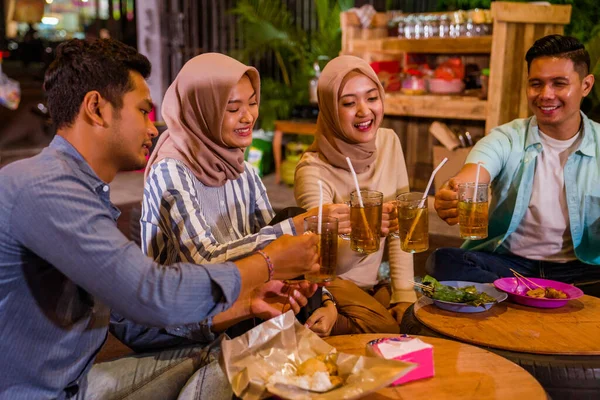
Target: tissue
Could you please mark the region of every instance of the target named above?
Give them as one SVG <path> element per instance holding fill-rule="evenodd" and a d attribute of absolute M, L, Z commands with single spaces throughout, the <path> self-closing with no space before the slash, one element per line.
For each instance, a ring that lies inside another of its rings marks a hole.
<path fill-rule="evenodd" d="M 424 342 L 420 339 L 411 337 L 407 335 L 403 335 L 399 337 L 377 339 L 372 341 L 367 344 L 367 354 L 382 357 L 386 359 L 392 359 L 417 364 L 417 367 L 394 382 L 393 385 L 400 385 L 411 381 L 433 377 L 435 373 L 433 357 L 433 346 Z"/>

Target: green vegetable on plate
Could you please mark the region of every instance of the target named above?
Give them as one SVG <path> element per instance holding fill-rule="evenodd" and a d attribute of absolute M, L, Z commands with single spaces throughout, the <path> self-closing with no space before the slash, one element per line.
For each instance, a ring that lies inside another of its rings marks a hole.
<path fill-rule="evenodd" d="M 428 275 L 426 275 L 419 286 L 424 295 L 435 300 L 457 303 L 462 303 L 474 306 L 482 306 L 487 303 L 495 303 L 496 299 L 483 292 L 478 292 L 475 286 L 468 286 L 460 288 L 444 285 L 439 282 L 434 278 Z"/>

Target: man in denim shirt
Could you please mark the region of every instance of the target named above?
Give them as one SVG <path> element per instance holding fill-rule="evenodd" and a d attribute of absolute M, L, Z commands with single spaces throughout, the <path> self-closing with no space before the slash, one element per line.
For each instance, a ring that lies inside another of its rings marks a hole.
<path fill-rule="evenodd" d="M 129 321 L 159 328 L 189 324 L 197 325 L 208 318 L 219 330 L 246 318 L 279 310 L 290 300 L 296 312 L 315 288 L 299 288 L 287 296 L 285 284 L 274 279 L 292 278 L 316 268 L 316 235 L 296 237 L 284 236 L 264 248 L 265 256 L 257 254 L 234 262 L 211 265 L 177 264 L 162 266 L 143 255 L 138 247 L 119 232 L 115 222 L 120 212 L 110 203 L 108 184 L 119 171 L 143 168 L 152 142 L 157 132 L 148 117 L 152 104 L 145 79 L 150 73 L 149 61 L 130 47 L 112 40 L 85 41 L 73 40 L 59 46 L 55 60 L 47 72 L 45 84 L 51 114 L 57 127 L 57 137 L 38 156 L 14 163 L 0 170 L 0 366 L 0 399 L 125 398 L 174 398 L 195 369 L 206 365 L 199 387 L 204 398 L 231 397 L 230 388 L 212 353 L 190 344 L 199 341 L 177 339 L 157 329 L 155 337 L 148 337 L 147 348 L 189 344 L 182 348 L 92 366 L 96 355 L 106 340 L 111 307 L 121 315 L 114 333 L 127 338 L 137 326 Z"/>
<path fill-rule="evenodd" d="M 489 230 L 487 239 L 465 241 L 461 249 L 440 248 L 429 257 L 426 271 L 439 279 L 490 282 L 501 277 L 512 276 L 511 268 L 527 276 L 543 277 L 580 285 L 584 291 L 596 291 L 594 284 L 600 280 L 600 177 L 600 125 L 588 119 L 580 110 L 581 100 L 592 91 L 594 76 L 590 73 L 590 57 L 583 45 L 573 38 L 556 35 L 550 35 L 536 41 L 526 54 L 528 70 L 527 98 L 533 117 L 513 121 L 494 129 L 474 146 L 461 171 L 436 194 L 435 207 L 439 216 L 451 225 L 458 223 L 457 190 L 459 183 L 474 182 L 478 163 L 481 163 L 480 183 L 491 183 L 492 198 L 489 214 Z"/>

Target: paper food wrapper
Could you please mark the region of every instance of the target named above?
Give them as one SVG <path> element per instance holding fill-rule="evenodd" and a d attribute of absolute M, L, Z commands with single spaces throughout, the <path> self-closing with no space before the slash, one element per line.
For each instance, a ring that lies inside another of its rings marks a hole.
<path fill-rule="evenodd" d="M 305 361 L 320 354 L 328 354 L 337 351 L 311 331 L 296 321 L 294 314 L 290 311 L 282 315 L 265 322 L 243 335 L 231 340 L 223 340 L 222 345 L 222 357 L 221 362 L 235 395 L 247 400 L 260 399 L 275 395 L 285 399 L 355 399 L 389 385 L 413 369 L 416 365 L 399 361 L 373 357 L 356 356 L 340 353 L 336 362 L 339 374 L 344 382 L 341 386 L 324 393 L 312 392 L 295 386 L 280 384 L 266 384 L 273 374 L 295 375 L 296 367 Z"/>

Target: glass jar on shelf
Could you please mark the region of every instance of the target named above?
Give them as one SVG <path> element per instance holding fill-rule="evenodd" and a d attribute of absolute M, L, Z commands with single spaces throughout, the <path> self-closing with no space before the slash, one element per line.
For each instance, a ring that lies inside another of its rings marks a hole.
<path fill-rule="evenodd" d="M 424 38 L 430 38 L 439 36 L 439 18 L 433 15 L 428 15 L 424 17 L 424 25 L 423 34 Z"/>
<path fill-rule="evenodd" d="M 438 36 L 441 37 L 445 38 L 450 37 L 450 22 L 448 17 L 449 16 L 444 14 L 440 17 L 439 22 Z"/>
<path fill-rule="evenodd" d="M 471 36 L 476 36 L 476 29 L 472 19 L 469 18 L 464 25 L 464 33 L 460 36 L 473 37 Z"/>
<path fill-rule="evenodd" d="M 406 20 L 404 17 L 400 17 L 398 18 L 397 27 L 397 32 L 396 36 L 399 38 L 405 38 L 405 28 Z"/>
<path fill-rule="evenodd" d="M 450 37 L 456 37 L 465 36 L 466 30 L 466 13 L 463 9 L 458 11 L 455 11 L 452 15 L 451 28 Z"/>
<path fill-rule="evenodd" d="M 414 38 L 416 39 L 420 39 L 424 37 L 424 20 L 422 16 L 416 16 L 414 20 Z"/>
<path fill-rule="evenodd" d="M 414 95 L 421 95 L 426 93 L 426 87 L 425 80 L 421 71 L 414 69 L 407 69 L 403 77 L 401 91 L 403 94 Z"/>
<path fill-rule="evenodd" d="M 414 31 L 415 25 L 414 16 L 410 15 L 405 18 L 404 25 L 404 38 L 409 39 L 413 39 L 414 37 Z"/>

